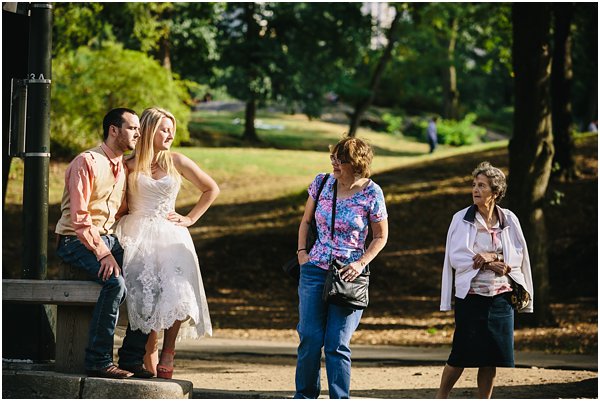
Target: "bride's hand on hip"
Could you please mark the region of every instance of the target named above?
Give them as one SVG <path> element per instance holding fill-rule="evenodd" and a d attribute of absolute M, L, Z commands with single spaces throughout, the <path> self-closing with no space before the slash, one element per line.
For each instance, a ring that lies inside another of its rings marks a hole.
<path fill-rule="evenodd" d="M 191 226 L 193 223 L 192 219 L 186 216 L 183 216 L 175 212 L 170 212 L 167 216 L 168 220 L 176 225 L 180 226 L 187 227 Z"/>

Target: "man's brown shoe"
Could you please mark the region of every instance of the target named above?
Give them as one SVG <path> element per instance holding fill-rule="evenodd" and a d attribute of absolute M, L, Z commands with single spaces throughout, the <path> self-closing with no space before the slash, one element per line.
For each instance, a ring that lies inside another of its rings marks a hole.
<path fill-rule="evenodd" d="M 105 368 L 97 370 L 87 370 L 86 373 L 89 377 L 95 377 L 115 379 L 123 379 L 131 377 L 134 375 L 132 372 L 125 370 L 119 368 L 113 364 Z"/>
<path fill-rule="evenodd" d="M 118 366 L 122 369 L 133 373 L 133 377 L 146 379 L 151 378 L 155 375 L 153 373 L 146 369 L 144 367 L 141 363 L 140 365 L 130 366 L 120 365 Z"/>

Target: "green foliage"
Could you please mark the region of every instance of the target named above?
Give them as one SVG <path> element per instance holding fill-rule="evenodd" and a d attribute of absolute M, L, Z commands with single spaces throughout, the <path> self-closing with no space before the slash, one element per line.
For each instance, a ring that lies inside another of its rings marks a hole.
<path fill-rule="evenodd" d="M 170 33 L 169 40 L 172 46 L 171 51 L 172 67 L 182 78 L 207 83 L 213 78 L 215 73 L 214 66 L 220 55 L 219 45 L 216 40 L 217 34 L 216 22 L 223 11 L 224 5 L 220 3 L 193 2 L 185 3 L 175 2 L 172 18 L 173 22 Z"/>
<path fill-rule="evenodd" d="M 481 142 L 481 138 L 485 135 L 486 129 L 473 124 L 478 117 L 473 113 L 468 113 L 463 120 L 457 121 L 440 119 L 436 122 L 438 141 L 439 143 L 454 146 L 472 145 Z M 427 142 L 427 133 L 428 120 L 421 117 L 407 117 L 405 118 L 392 116 L 388 117 L 384 114 L 384 120 L 389 121 L 400 126 L 399 130 L 406 136 L 417 138 L 420 141 Z"/>
<path fill-rule="evenodd" d="M 512 104 L 511 45 L 510 5 L 499 3 L 410 3 L 400 26 L 401 33 L 390 64 L 387 68 L 375 100 L 376 105 L 387 107 L 400 107 L 412 114 L 431 112 L 443 114 L 443 71 L 452 63 L 456 70 L 461 116 L 468 112 L 484 107 L 495 110 Z M 448 47 L 451 34 L 450 23 L 456 17 L 458 28 L 453 60 L 448 60 Z"/>
<path fill-rule="evenodd" d="M 228 95 L 244 101 L 253 96 L 261 104 L 275 102 L 293 112 L 301 111 L 312 117 L 320 116 L 323 105 L 323 94 L 335 91 L 343 103 L 353 103 L 369 94 L 365 89 L 383 49 L 370 47 L 371 38 L 385 33 L 385 28 L 362 13 L 363 3 L 313 3 L 307 2 L 223 3 L 189 2 L 137 3 L 60 3 L 53 3 L 53 56 L 77 50 L 81 45 L 100 50 L 106 42 L 121 43 L 125 49 L 142 51 L 159 60 L 169 55 L 172 70 L 184 79 L 193 80 L 205 87 L 227 88 Z M 427 113 L 443 114 L 443 72 L 451 63 L 455 66 L 460 105 L 459 115 L 475 111 L 480 121 L 495 131 L 509 133 L 512 123 L 504 112 L 513 102 L 513 80 L 511 63 L 512 28 L 510 3 L 430 3 L 388 3 L 402 14 L 399 39 L 375 96 L 374 105 L 402 109 L 412 115 Z M 573 64 L 572 98 L 574 122 L 583 130 L 597 115 L 597 89 L 597 3 L 576 3 L 572 28 Z M 456 44 L 452 61 L 447 58 L 451 23 L 457 19 Z M 250 24 L 257 34 L 249 42 L 246 33 Z M 244 16 L 242 10 L 253 6 L 251 18 Z M 212 90 L 214 100 L 227 98 Z M 199 88 L 194 95 L 206 93 Z"/>
<path fill-rule="evenodd" d="M 486 127 L 491 130 L 500 133 L 510 136 L 512 133 L 514 110 L 514 106 L 508 106 L 493 110 L 484 106 L 482 106 L 474 111 L 477 116 L 477 124 Z"/>
<path fill-rule="evenodd" d="M 324 94 L 336 88 L 336 83 L 357 60 L 370 38 L 370 20 L 360 13 L 361 3 L 227 3 L 227 8 L 219 23 L 218 39 L 221 53 L 219 64 L 223 71 L 217 82 L 226 86 L 231 94 L 242 100 L 254 99 L 263 103 L 275 101 L 293 111 L 301 111 L 311 117 L 319 116 L 322 110 Z"/>
<path fill-rule="evenodd" d="M 477 117 L 474 113 L 468 113 L 463 120 L 458 121 L 448 120 L 439 120 L 437 124 L 438 143 L 456 146 L 469 145 L 480 142 L 481 137 L 485 134 L 486 130 L 473 124 Z"/>
<path fill-rule="evenodd" d="M 565 196 L 565 193 L 556 189 L 552 191 L 552 192 L 549 196 L 549 201 L 550 205 L 555 206 L 560 206 L 562 203 Z"/>
<path fill-rule="evenodd" d="M 53 154 L 60 156 L 70 156 L 102 141 L 102 119 L 106 112 L 115 107 L 126 107 L 134 109 L 140 114 L 146 107 L 157 106 L 170 110 L 177 118 L 177 135 L 175 139 L 176 144 L 189 140 L 188 123 L 190 119 L 189 96 L 186 83 L 174 77 L 156 62 L 143 53 L 124 49 L 119 45 L 107 43 L 101 50 L 94 50 L 84 47 L 57 56 L 53 61 L 53 80 L 51 102 L 51 142 Z"/>
<path fill-rule="evenodd" d="M 103 7 L 103 3 L 62 3 L 53 3 L 53 54 L 56 54 L 72 50 L 84 45 L 91 45 L 97 41 L 98 37 L 103 31 L 104 23 L 100 16 Z"/>
<path fill-rule="evenodd" d="M 329 91 L 339 92 L 339 77 L 347 77 L 362 55 L 369 42 L 371 35 L 370 19 L 361 13 L 361 3 L 341 3 L 278 3 L 269 22 L 272 30 L 282 51 L 278 57 L 278 68 L 274 77 L 275 96 L 294 108 L 298 107 L 304 113 L 310 117 L 321 116 L 324 94 Z"/>
<path fill-rule="evenodd" d="M 142 51 L 159 60 L 168 54 L 170 58 L 172 70 L 184 78 L 207 83 L 212 75 L 213 62 L 220 56 L 216 40 L 216 27 L 215 20 L 222 10 L 223 5 L 219 3 L 191 3 L 169 2 L 156 3 L 138 2 L 128 3 L 54 3 L 53 42 L 53 52 L 55 56 L 61 52 L 77 50 L 81 45 L 100 49 L 104 42 L 119 42 L 127 49 Z"/>
<path fill-rule="evenodd" d="M 426 119 L 419 117 L 413 117 L 411 118 L 407 118 L 403 131 L 403 134 L 417 139 L 423 142 L 427 142 L 426 131 L 428 123 Z M 438 128 L 440 122 L 438 119 Z"/>
<path fill-rule="evenodd" d="M 402 134 L 403 122 L 404 119 L 400 116 L 397 116 L 387 112 L 382 114 L 381 118 L 386 124 L 386 131 L 395 134 Z"/>

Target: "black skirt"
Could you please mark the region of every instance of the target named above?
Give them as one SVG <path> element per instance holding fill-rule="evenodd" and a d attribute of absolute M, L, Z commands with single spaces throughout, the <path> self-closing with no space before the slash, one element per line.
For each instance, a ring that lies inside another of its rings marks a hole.
<path fill-rule="evenodd" d="M 460 367 L 514 367 L 514 311 L 510 302 L 510 292 L 491 297 L 469 294 L 463 299 L 455 298 L 455 329 L 451 353 L 447 362 L 449 366 Z"/>

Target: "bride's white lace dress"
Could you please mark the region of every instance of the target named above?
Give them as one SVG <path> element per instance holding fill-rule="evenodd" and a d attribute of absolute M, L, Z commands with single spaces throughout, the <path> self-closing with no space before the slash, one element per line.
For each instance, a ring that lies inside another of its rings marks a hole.
<path fill-rule="evenodd" d="M 197 338 L 206 334 L 212 336 L 212 328 L 198 261 L 191 235 L 186 227 L 178 226 L 166 219 L 168 213 L 174 211 L 176 198 L 180 187 L 180 181 L 168 175 L 158 180 L 143 174 L 134 175 L 129 176 L 128 195 L 129 214 L 121 219 L 116 229 L 116 234 L 124 250 L 123 273 L 127 289 L 127 304 L 128 316 L 132 329 L 148 333 L 152 330 L 157 331 L 171 327 L 176 320 L 190 319 L 181 326 L 177 339 L 190 338 Z M 137 185 L 131 185 L 135 176 L 137 176 Z"/>

